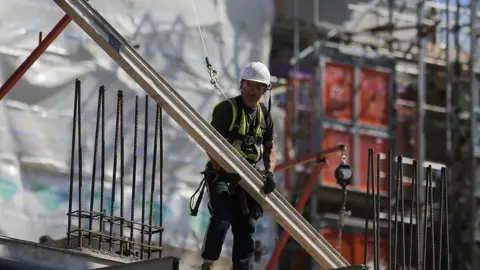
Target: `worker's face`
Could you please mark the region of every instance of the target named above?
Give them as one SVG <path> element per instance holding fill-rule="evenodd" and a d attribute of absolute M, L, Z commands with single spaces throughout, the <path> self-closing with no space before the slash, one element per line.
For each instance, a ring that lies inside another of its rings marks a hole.
<path fill-rule="evenodd" d="M 262 96 L 267 90 L 267 85 L 261 83 L 249 81 L 242 81 L 241 87 L 243 100 L 247 106 L 254 108 L 260 100 Z"/>

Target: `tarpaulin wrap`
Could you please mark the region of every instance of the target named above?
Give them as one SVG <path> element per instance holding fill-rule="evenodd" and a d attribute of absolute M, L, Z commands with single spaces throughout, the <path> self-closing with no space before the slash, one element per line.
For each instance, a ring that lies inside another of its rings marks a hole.
<path fill-rule="evenodd" d="M 142 99 L 145 93 L 73 22 L 66 29 L 24 76 L 0 105 L 0 169 L 2 192 L 0 202 L 2 217 L 0 229 L 5 235 L 33 241 L 46 234 L 54 238 L 65 237 L 67 219 L 74 79 L 82 80 L 83 177 L 84 191 L 82 198 L 84 208 L 89 206 L 89 188 L 91 176 L 98 86 L 106 86 L 106 174 L 105 207 L 108 211 L 112 171 L 115 117 L 116 90 L 124 90 L 126 178 L 125 195 L 125 216 L 130 214 L 134 96 L 138 94 Z M 210 119 L 212 108 L 222 98 L 210 83 L 205 64 L 205 57 L 190 0 L 170 1 L 166 2 L 146 0 L 134 1 L 119 1 L 113 6 L 109 0 L 89 1 L 133 44 L 140 44 L 138 50 L 181 94 L 205 119 Z M 210 62 L 219 73 L 219 82 L 228 97 L 238 94 L 239 70 L 250 61 L 261 61 L 268 64 L 271 41 L 269 34 L 273 18 L 273 0 L 212 1 L 196 4 Z M 188 216 L 188 200 L 200 178 L 199 174 L 207 158 L 204 151 L 166 114 L 164 120 L 164 243 L 195 250 L 201 247 L 204 231 L 208 222 L 208 211 L 203 204 L 197 218 Z M 0 41 L 0 79 L 6 80 L 38 43 L 38 32 L 42 31 L 44 36 L 64 14 L 53 2 L 4 0 L 0 9 L 1 18 L 0 33 L 4 38 Z M 257 238 L 273 250 L 275 231 L 271 218 L 266 216 L 259 222 Z M 153 126 L 155 114 L 155 105 L 152 100 L 149 107 L 149 163 L 147 167 L 151 168 L 153 149 Z M 272 112 L 276 125 L 278 145 L 282 145 L 283 125 L 282 111 L 273 106 Z M 142 184 L 143 135 L 138 136 L 137 185 Z M 140 102 L 139 131 L 143 131 L 143 102 Z M 228 256 L 232 244 L 230 235 L 223 253 Z M 138 205 L 135 210 L 138 221 L 141 212 L 140 197 L 137 193 Z M 99 184 L 101 166 L 97 166 L 97 192 Z M 279 146 L 278 158 L 284 157 Z M 151 172 L 150 168 L 147 173 L 150 180 Z M 31 230 L 31 224 L 35 224 L 35 230 Z M 79 197 L 74 192 L 74 201 Z M 154 221 L 159 219 L 157 212 Z M 158 200 L 153 207 L 158 207 Z"/>

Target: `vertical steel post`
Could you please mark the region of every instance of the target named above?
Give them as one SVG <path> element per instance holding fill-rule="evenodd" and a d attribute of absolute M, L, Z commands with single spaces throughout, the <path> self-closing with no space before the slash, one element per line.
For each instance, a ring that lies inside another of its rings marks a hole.
<path fill-rule="evenodd" d="M 424 122 L 425 114 L 424 105 L 426 101 L 426 96 L 425 91 L 426 85 L 425 81 L 426 77 L 424 60 L 425 56 L 425 44 L 426 42 L 424 33 L 423 24 L 425 5 L 425 1 L 419 0 L 417 8 L 417 41 L 418 51 L 417 58 L 418 64 L 417 99 L 416 109 L 417 119 L 417 158 L 419 166 L 418 167 L 418 181 L 420 181 L 420 198 L 419 196 L 420 205 L 424 205 L 425 200 L 423 191 L 425 184 L 425 171 L 424 167 L 425 155 L 425 145 Z M 424 247 L 418 246 L 419 265 L 423 265 L 421 260 L 422 256 L 421 250 Z M 420 226 L 420 238 L 423 234 L 422 226 Z M 419 216 L 418 221 L 424 220 Z"/>
<path fill-rule="evenodd" d="M 478 0 L 470 0 L 470 44 L 471 50 L 469 67 L 470 73 L 470 95 L 471 99 L 470 112 L 470 163 L 471 169 L 470 173 L 471 189 L 471 225 L 471 258 L 472 262 L 471 269 L 478 269 L 478 264 L 476 247 L 477 243 L 476 234 L 478 217 L 476 211 L 476 203 L 477 195 L 476 197 L 477 187 L 477 165 L 475 149 L 477 144 L 477 114 L 479 99 L 477 78 L 476 77 L 475 68 L 477 61 L 477 27 L 477 10 Z"/>
<path fill-rule="evenodd" d="M 447 156 L 450 160 L 453 158 L 452 147 L 452 129 L 451 125 L 452 113 L 452 93 L 451 76 L 450 51 L 450 38 L 449 40 L 450 32 L 450 11 L 448 8 L 450 4 L 450 0 L 445 0 L 446 12 L 446 34 L 445 47 L 446 45 L 445 54 L 445 62 L 446 74 L 445 78 L 446 98 L 446 146 Z"/>
<path fill-rule="evenodd" d="M 397 148 L 392 145 L 391 144 L 390 149 L 388 156 L 388 203 L 388 270 L 393 266 L 392 261 L 392 222 L 392 186 L 394 182 L 392 180 L 392 175 L 394 168 L 394 164 L 393 160 L 395 152 L 394 149 Z M 388 0 L 388 25 L 393 26 L 394 0 Z M 391 57 L 393 52 L 393 28 L 394 27 L 390 27 L 388 38 L 388 47 L 389 57 Z M 391 114 L 391 120 L 390 118 L 391 125 L 396 125 L 396 115 L 395 113 L 396 99 L 393 99 L 392 103 Z M 396 129 L 392 129 L 391 136 L 395 136 Z M 391 89 L 390 93 L 395 93 L 397 89 Z M 391 88 L 395 87 L 395 83 L 391 83 Z M 392 75 L 395 70 L 395 68 L 392 68 Z M 390 81 L 393 82 L 394 81 L 391 77 Z"/>

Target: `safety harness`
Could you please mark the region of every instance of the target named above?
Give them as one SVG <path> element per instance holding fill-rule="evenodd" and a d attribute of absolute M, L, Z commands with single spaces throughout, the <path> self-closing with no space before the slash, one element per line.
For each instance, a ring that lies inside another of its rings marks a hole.
<path fill-rule="evenodd" d="M 256 111 L 257 115 L 254 123 L 256 124 L 254 128 L 247 129 L 247 123 L 248 121 L 243 107 L 238 105 L 236 98 L 231 98 L 226 100 L 231 104 L 233 115 L 228 134 L 227 139 L 238 152 L 248 161 L 253 164 L 255 164 L 261 159 L 262 155 L 263 131 L 265 128 L 265 121 L 262 106 L 258 102 Z M 223 101 L 218 104 L 224 103 Z"/>
<path fill-rule="evenodd" d="M 236 97 L 221 101 L 215 106 L 216 107 L 224 102 L 229 102 L 232 107 L 232 120 L 230 124 L 227 136 L 227 139 L 238 152 L 250 163 L 254 165 L 262 158 L 263 148 L 263 131 L 266 128 L 263 108 L 260 103 L 257 104 L 256 117 L 254 123 L 254 128 L 248 128 L 247 126 L 248 120 L 243 106 L 237 103 Z M 202 172 L 203 178 L 196 190 L 190 199 L 190 216 L 197 216 L 198 212 L 205 188 L 207 184 L 207 179 L 214 179 L 217 175 L 211 175 L 217 173 L 206 166 L 205 170 Z M 198 192 L 200 192 L 194 207 L 193 204 L 193 199 Z M 242 202 L 242 210 L 249 212 L 246 208 L 245 202 Z M 244 199 L 243 194 L 240 199 Z"/>
<path fill-rule="evenodd" d="M 224 101 L 228 101 L 232 105 L 233 115 L 231 124 L 229 130 L 228 140 L 241 155 L 248 161 L 253 164 L 257 163 L 262 157 L 263 130 L 265 127 L 265 119 L 264 115 L 270 115 L 271 105 L 271 93 L 269 93 L 268 110 L 265 114 L 263 107 L 258 103 L 257 108 L 256 127 L 253 132 L 247 132 L 247 121 L 245 111 L 241 107 L 241 114 L 238 113 L 240 106 L 237 106 L 235 98 L 228 98 L 222 90 L 218 82 L 218 73 L 210 63 L 208 56 L 206 47 L 196 9 L 195 1 L 191 0 L 193 9 L 202 43 L 205 55 L 206 66 L 209 73 L 210 82 L 220 93 L 224 98 L 217 106 Z M 206 184 L 206 179 L 212 176 L 207 167 L 201 174 L 203 174 L 203 178 L 196 190 L 190 199 L 190 216 L 196 216 L 201 202 Z M 201 192 L 194 207 L 192 207 L 193 199 L 198 192 Z M 268 86 L 268 91 L 270 92 L 272 88 L 271 83 Z"/>

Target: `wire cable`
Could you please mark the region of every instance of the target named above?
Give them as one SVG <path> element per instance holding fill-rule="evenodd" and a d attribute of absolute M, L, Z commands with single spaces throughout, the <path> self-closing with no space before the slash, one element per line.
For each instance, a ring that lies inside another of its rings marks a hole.
<path fill-rule="evenodd" d="M 209 74 L 210 78 L 210 82 L 222 95 L 225 99 L 229 99 L 227 97 L 222 90 L 218 83 L 217 72 L 212 66 L 210 63 L 208 56 L 207 50 L 200 24 L 196 8 L 195 0 L 191 0 L 195 17 L 196 19 L 197 25 L 199 32 L 201 40 L 205 55 L 206 64 Z"/>

